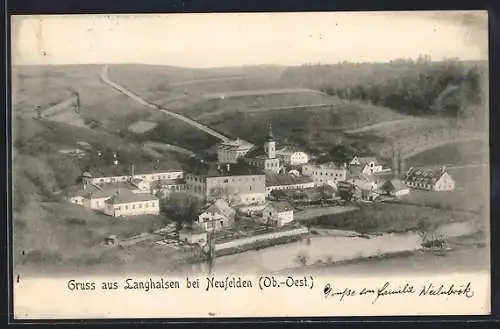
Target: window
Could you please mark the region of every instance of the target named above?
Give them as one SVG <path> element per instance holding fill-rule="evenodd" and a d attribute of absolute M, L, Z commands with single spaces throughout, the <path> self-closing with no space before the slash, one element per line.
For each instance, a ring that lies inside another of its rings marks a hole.
<path fill-rule="evenodd" d="M 147 208 L 149 208 L 149 203 L 146 203 L 145 206 Z"/>
<path fill-rule="evenodd" d="M 252 186 L 250 184 L 249 189 L 249 191 L 252 191 Z"/>
<path fill-rule="evenodd" d="M 125 205 L 125 209 L 128 210 L 128 205 Z"/>
<path fill-rule="evenodd" d="M 142 204 L 139 204 L 138 207 L 141 208 L 142 208 Z"/>
<path fill-rule="evenodd" d="M 132 205 L 132 209 L 135 209 L 135 205 Z"/>

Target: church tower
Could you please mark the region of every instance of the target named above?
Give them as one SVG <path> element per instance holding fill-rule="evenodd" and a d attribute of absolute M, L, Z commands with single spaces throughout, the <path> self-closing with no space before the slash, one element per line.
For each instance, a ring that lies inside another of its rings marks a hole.
<path fill-rule="evenodd" d="M 273 135 L 271 122 L 269 122 L 268 127 L 268 136 L 267 134 L 266 140 L 264 144 L 264 150 L 267 155 L 269 159 L 274 159 L 276 156 L 276 143 L 274 139 L 274 135 Z"/>

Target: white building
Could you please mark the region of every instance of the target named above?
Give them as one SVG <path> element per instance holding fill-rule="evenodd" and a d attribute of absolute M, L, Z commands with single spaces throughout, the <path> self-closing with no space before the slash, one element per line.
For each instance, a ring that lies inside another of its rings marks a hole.
<path fill-rule="evenodd" d="M 166 165 L 157 162 L 157 163 L 142 167 L 143 168 L 136 169 L 134 165 L 124 165 L 120 164 L 106 165 L 101 167 L 97 167 L 83 173 L 82 176 L 82 180 L 95 184 L 99 184 L 123 182 L 127 182 L 133 180 L 140 179 L 146 182 L 150 182 L 163 179 L 178 179 L 183 178 L 184 172 L 180 169 L 169 168 L 168 164 Z"/>
<path fill-rule="evenodd" d="M 120 191 L 105 201 L 104 213 L 110 216 L 116 217 L 129 216 L 144 215 L 148 214 L 155 215 L 159 215 L 160 211 L 159 204 L 159 199 L 155 196 L 150 194 L 136 193 L 128 191 Z"/>
<path fill-rule="evenodd" d="M 294 214 L 292 206 L 286 202 L 277 202 L 275 203 L 271 203 L 264 209 L 263 214 L 263 221 L 267 224 L 278 226 L 282 226 L 293 221 L 293 214 Z"/>
<path fill-rule="evenodd" d="M 347 176 L 348 172 L 347 168 L 339 166 L 333 163 L 326 163 L 328 164 L 310 165 L 304 165 L 302 168 L 302 175 L 312 177 L 313 181 L 316 186 L 329 185 L 336 188 L 337 182 L 345 180 Z"/>
<path fill-rule="evenodd" d="M 310 159 L 309 155 L 302 151 L 296 150 L 293 149 L 288 147 L 284 147 L 276 151 L 276 155 L 284 164 L 292 166 L 307 164 L 308 163 Z"/>
<path fill-rule="evenodd" d="M 375 157 L 359 157 L 355 156 L 349 163 L 349 171 L 354 174 L 358 174 L 360 173 L 365 175 L 369 175 L 379 173 L 384 171 L 383 166 L 379 164 Z"/>
<path fill-rule="evenodd" d="M 419 168 L 413 168 L 412 166 L 404 176 L 403 180 L 407 186 L 412 188 L 433 191 L 453 191 L 455 188 L 455 182 L 446 170 L 446 167 L 444 167 L 440 170 L 427 170 Z"/>
<path fill-rule="evenodd" d="M 239 159 L 243 158 L 248 152 L 254 148 L 254 145 L 238 138 L 238 139 L 231 141 L 221 143 L 217 147 L 217 160 L 219 164 L 233 164 L 237 163 Z"/>
<path fill-rule="evenodd" d="M 231 227 L 234 222 L 236 212 L 226 201 L 222 200 L 217 200 L 210 204 L 202 211 L 198 217 L 198 221 L 201 227 L 208 231 L 221 229 Z"/>
<path fill-rule="evenodd" d="M 231 200 L 231 205 L 240 204 L 255 204 L 265 202 L 265 176 L 262 171 L 245 163 L 239 163 L 232 165 L 220 166 L 216 167 L 209 165 L 204 165 L 199 168 L 194 168 L 192 173 L 186 174 L 186 191 L 191 195 L 203 201 L 213 201 L 219 199 Z"/>
<path fill-rule="evenodd" d="M 304 176 L 297 176 L 289 174 L 279 174 L 271 172 L 267 172 L 266 175 L 266 197 L 268 197 L 273 190 L 295 190 L 300 189 L 311 188 L 315 186 L 314 181 L 312 177 Z"/>
<path fill-rule="evenodd" d="M 179 240 L 186 243 L 191 244 L 197 244 L 201 246 L 205 246 L 206 245 L 208 240 L 208 236 L 207 231 L 198 225 L 194 225 L 191 227 L 186 227 L 179 231 Z"/>

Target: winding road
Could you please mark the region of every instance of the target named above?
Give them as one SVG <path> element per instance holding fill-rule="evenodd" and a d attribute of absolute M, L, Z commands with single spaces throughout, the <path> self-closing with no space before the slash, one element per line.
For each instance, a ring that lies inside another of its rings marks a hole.
<path fill-rule="evenodd" d="M 156 105 L 145 100 L 138 95 L 129 90 L 122 86 L 121 86 L 109 79 L 108 72 L 108 65 L 102 67 L 101 73 L 101 77 L 102 81 L 116 90 L 138 102 L 143 105 L 160 111 L 175 118 L 180 120 L 221 140 L 225 142 L 230 141 L 230 138 L 227 137 L 204 125 L 196 121 L 176 113 L 163 109 L 157 105 Z"/>

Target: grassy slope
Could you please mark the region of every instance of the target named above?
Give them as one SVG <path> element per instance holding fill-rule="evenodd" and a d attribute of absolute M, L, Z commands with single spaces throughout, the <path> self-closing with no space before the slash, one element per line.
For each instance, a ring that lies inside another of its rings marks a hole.
<path fill-rule="evenodd" d="M 101 66 L 95 65 L 71 65 L 67 66 L 22 66 L 17 68 L 17 74 L 13 76 L 13 112 L 34 112 L 37 106 L 46 108 L 73 96 L 72 90 L 77 92 L 80 97 L 80 112 L 83 118 L 98 120 L 106 126 L 112 126 L 128 115 L 135 113 L 150 112 L 149 109 L 123 95 L 100 81 Z"/>

